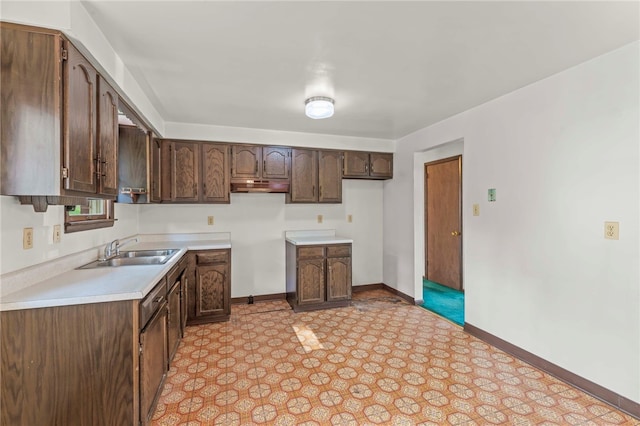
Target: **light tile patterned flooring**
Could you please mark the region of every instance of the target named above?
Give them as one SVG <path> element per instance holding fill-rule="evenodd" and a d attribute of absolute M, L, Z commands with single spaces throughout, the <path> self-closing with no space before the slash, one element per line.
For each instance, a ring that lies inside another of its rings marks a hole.
<path fill-rule="evenodd" d="M 419 307 L 410 305 L 382 289 L 355 294 L 352 307 L 295 314 L 285 301 L 263 302 L 252 305 L 233 305 L 230 322 L 189 327 L 171 366 L 153 420 L 153 425 L 365 425 L 374 424 L 397 425 L 638 425 L 639 421 L 586 394 L 463 332 L 461 328 Z"/>

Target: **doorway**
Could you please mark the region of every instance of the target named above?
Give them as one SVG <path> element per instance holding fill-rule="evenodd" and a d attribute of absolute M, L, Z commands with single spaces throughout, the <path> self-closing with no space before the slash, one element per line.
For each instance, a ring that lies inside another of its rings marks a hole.
<path fill-rule="evenodd" d="M 425 223 L 425 279 L 459 291 L 463 291 L 462 270 L 462 220 L 461 216 L 462 192 L 462 156 L 460 155 L 423 164 L 425 171 L 424 175 L 425 201 L 424 211 Z"/>

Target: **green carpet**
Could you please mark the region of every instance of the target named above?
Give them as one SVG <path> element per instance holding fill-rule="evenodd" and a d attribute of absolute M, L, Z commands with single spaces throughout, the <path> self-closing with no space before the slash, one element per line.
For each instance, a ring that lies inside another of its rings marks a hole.
<path fill-rule="evenodd" d="M 439 315 L 444 317 L 457 324 L 463 326 L 464 324 L 464 293 L 436 283 L 425 279 L 423 282 L 423 300 L 424 302 L 421 306 Z"/>

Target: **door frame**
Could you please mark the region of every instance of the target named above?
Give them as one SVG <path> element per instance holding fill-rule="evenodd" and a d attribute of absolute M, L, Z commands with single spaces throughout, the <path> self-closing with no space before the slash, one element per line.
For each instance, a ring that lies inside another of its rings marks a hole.
<path fill-rule="evenodd" d="M 428 267 L 428 207 L 428 198 L 427 194 L 428 190 L 427 171 L 427 167 L 455 160 L 458 159 L 458 177 L 459 181 L 458 192 L 458 197 L 459 215 L 458 219 L 460 231 L 460 243 L 458 264 L 459 266 L 460 286 L 460 290 L 464 292 L 463 255 L 463 239 L 464 235 L 463 224 L 463 203 L 462 205 L 463 195 L 462 193 L 463 189 L 463 163 L 462 154 L 456 155 L 424 163 L 423 170 L 424 196 L 423 201 L 424 237 L 424 264 L 423 279 L 426 279 Z"/>

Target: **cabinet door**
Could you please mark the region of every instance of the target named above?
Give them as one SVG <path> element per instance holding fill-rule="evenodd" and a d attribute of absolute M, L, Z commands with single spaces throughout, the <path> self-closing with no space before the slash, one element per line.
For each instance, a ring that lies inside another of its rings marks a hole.
<path fill-rule="evenodd" d="M 313 203 L 318 201 L 317 188 L 317 151 L 304 149 L 292 149 L 292 168 L 290 194 L 288 201 L 294 203 Z"/>
<path fill-rule="evenodd" d="M 393 178 L 393 154 L 389 153 L 370 153 L 370 169 L 369 173 L 371 177 L 386 178 Z"/>
<path fill-rule="evenodd" d="M 161 141 L 153 136 L 150 140 L 150 161 L 149 159 L 151 180 L 150 201 L 152 202 L 162 202 L 161 181 Z"/>
<path fill-rule="evenodd" d="M 140 334 L 140 409 L 141 425 L 149 425 L 156 399 L 161 391 L 160 386 L 162 382 L 164 374 L 167 370 L 168 361 L 167 350 L 167 343 L 166 304 L 163 304 L 158 311 Z"/>
<path fill-rule="evenodd" d="M 312 259 L 308 260 L 298 260 L 297 283 L 298 305 L 320 303 L 325 302 L 325 271 L 324 267 L 325 263 L 325 259 Z"/>
<path fill-rule="evenodd" d="M 205 143 L 202 144 L 203 166 L 203 194 L 202 201 L 207 202 L 229 202 L 229 182 L 227 177 L 228 173 L 228 165 L 229 149 L 228 145 L 211 144 Z"/>
<path fill-rule="evenodd" d="M 116 197 L 118 194 L 118 101 L 118 93 L 103 79 L 98 76 L 98 102 L 97 106 L 98 126 L 97 136 L 98 154 L 98 167 L 99 173 L 98 177 L 99 187 L 98 192 L 101 194 Z"/>
<path fill-rule="evenodd" d="M 351 151 L 344 152 L 343 167 L 343 177 L 369 177 L 369 153 L 365 152 Z"/>
<path fill-rule="evenodd" d="M 215 265 L 196 266 L 196 317 L 226 315 L 230 315 L 230 299 L 228 281 L 228 272 L 229 268 L 228 264 L 215 264 Z"/>
<path fill-rule="evenodd" d="M 351 257 L 344 257 L 342 258 L 327 258 L 327 301 L 344 300 L 349 300 L 351 297 L 351 289 L 352 285 L 351 278 Z"/>
<path fill-rule="evenodd" d="M 198 143 L 184 142 L 173 142 L 171 152 L 171 172 L 172 182 L 171 195 L 172 201 L 183 202 L 197 202 L 199 197 L 198 193 L 200 154 L 200 147 Z"/>
<path fill-rule="evenodd" d="M 234 145 L 232 148 L 232 178 L 259 178 L 261 171 L 262 164 L 261 161 L 262 148 L 255 146 Z"/>
<path fill-rule="evenodd" d="M 181 282 L 179 281 L 175 283 L 168 296 L 167 332 L 168 365 L 171 361 L 178 346 L 181 334 L 181 302 L 180 298 L 181 286 Z"/>
<path fill-rule="evenodd" d="M 180 294 L 180 302 L 181 306 L 180 313 L 180 325 L 181 336 L 184 337 L 184 330 L 185 332 L 188 316 L 188 307 L 187 303 L 188 299 L 188 290 L 189 280 L 188 278 L 189 274 L 187 269 L 182 275 L 181 279 Z"/>
<path fill-rule="evenodd" d="M 97 113 L 96 109 L 97 77 L 97 72 L 72 44 L 67 43 L 68 57 L 64 67 L 64 166 L 68 171 L 65 189 L 93 194 L 97 194 L 97 179 L 96 168 L 97 164 L 96 139 L 96 127 Z"/>
<path fill-rule="evenodd" d="M 342 199 L 342 153 L 337 151 L 319 151 L 318 156 L 318 169 L 319 191 L 318 201 L 322 203 L 341 203 Z"/>
<path fill-rule="evenodd" d="M 262 178 L 267 179 L 289 179 L 289 169 L 291 150 L 290 148 L 276 147 L 263 147 L 262 149 L 263 163 Z"/>

